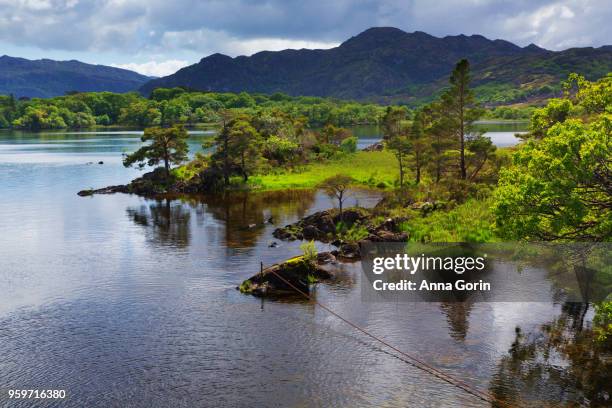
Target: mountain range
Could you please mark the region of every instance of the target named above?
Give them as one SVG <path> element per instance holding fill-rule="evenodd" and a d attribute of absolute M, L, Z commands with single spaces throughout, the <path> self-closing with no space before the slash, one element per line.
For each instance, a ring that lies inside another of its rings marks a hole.
<path fill-rule="evenodd" d="M 599 78 L 612 71 L 612 46 L 576 48 L 559 51 L 550 51 L 531 44 L 523 48 L 505 40 L 491 40 L 479 35 L 459 35 L 440 38 L 418 31 L 410 33 L 391 27 L 369 28 L 332 49 L 265 51 L 248 56 L 231 57 L 218 53 L 203 58 L 197 63 L 162 78 L 151 78 L 128 70 L 73 61 L 56 61 L 45 59 L 34 61 L 6 56 L 0 57 L 0 94 L 13 94 L 17 96 L 46 97 L 61 95 L 71 91 L 103 91 L 124 92 L 138 90 L 147 96 L 156 87 L 183 87 L 195 90 L 223 92 L 253 92 L 270 93 L 281 92 L 291 95 L 319 96 L 387 103 L 417 103 L 429 100 L 448 83 L 449 74 L 459 59 L 466 58 L 471 62 L 473 83 L 480 99 L 491 104 L 502 104 L 538 100 L 558 94 L 560 82 L 571 72 L 577 72 L 592 80 Z"/>
<path fill-rule="evenodd" d="M 491 40 L 479 35 L 459 35 L 440 38 L 418 31 L 410 33 L 391 27 L 380 27 L 369 29 L 333 48 L 322 50 L 286 50 L 274 52 L 265 51 L 249 56 L 230 57 L 222 54 L 213 54 L 168 76 L 149 81 L 140 88 L 146 95 L 155 88 L 180 86 L 202 91 L 282 93 L 293 95 L 327 96 L 345 99 L 368 100 L 380 102 L 407 102 L 426 99 L 444 86 L 455 63 L 462 58 L 467 58 L 472 66 L 474 83 L 480 96 L 492 102 L 514 102 L 526 99 L 548 96 L 570 72 L 578 72 L 590 79 L 600 78 L 612 70 L 612 47 L 589 48 L 574 48 L 557 52 L 544 49 L 532 44 L 523 48 L 505 40 Z"/>
<path fill-rule="evenodd" d="M 51 97 L 61 95 L 73 91 L 108 91 L 121 93 L 136 90 L 152 78 L 128 70 L 100 65 L 88 64 L 74 60 L 66 61 L 56 61 L 48 59 L 32 60 L 12 57 L 4 55 L 0 57 L 0 94 L 12 94 L 18 97 Z"/>

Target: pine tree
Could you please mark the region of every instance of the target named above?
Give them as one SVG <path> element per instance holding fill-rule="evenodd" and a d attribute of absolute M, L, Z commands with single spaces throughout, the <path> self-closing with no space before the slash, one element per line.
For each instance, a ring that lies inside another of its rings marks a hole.
<path fill-rule="evenodd" d="M 462 59 L 456 65 L 450 77 L 450 86 L 442 96 L 441 101 L 448 119 L 448 125 L 455 136 L 459 143 L 460 163 L 459 161 L 460 178 L 464 180 L 467 179 L 467 174 L 465 154 L 466 148 L 466 136 L 469 132 L 472 126 L 473 122 L 481 116 L 482 112 L 480 108 L 473 92 L 469 87 L 470 83 L 470 67 L 469 63 L 466 59 Z"/>

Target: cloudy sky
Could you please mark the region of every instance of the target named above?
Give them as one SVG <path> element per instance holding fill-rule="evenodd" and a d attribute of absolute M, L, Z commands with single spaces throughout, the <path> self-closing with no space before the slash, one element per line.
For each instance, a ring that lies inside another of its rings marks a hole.
<path fill-rule="evenodd" d="M 249 55 L 258 51 L 291 48 L 330 48 L 372 26 L 394 26 L 409 32 L 419 30 L 438 36 L 465 34 L 481 34 L 491 39 L 502 38 L 522 46 L 534 43 L 545 48 L 557 50 L 577 46 L 598 46 L 612 44 L 612 1 L 607 0 L 362 0 L 149 0 L 0 0 L 0 54 L 29 58 L 76 59 L 86 62 L 120 66 L 150 75 L 166 75 L 217 51 L 231 56 Z"/>

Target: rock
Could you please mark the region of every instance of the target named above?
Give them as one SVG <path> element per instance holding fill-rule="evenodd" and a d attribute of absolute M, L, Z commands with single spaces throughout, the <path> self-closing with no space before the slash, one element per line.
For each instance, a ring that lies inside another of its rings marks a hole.
<path fill-rule="evenodd" d="M 395 219 L 391 218 L 387 218 L 383 223 L 381 223 L 377 229 L 381 230 L 390 231 L 396 231 L 398 227 L 398 224 Z"/>
<path fill-rule="evenodd" d="M 79 191 L 76 195 L 83 196 L 90 196 L 96 194 L 104 194 L 125 193 L 129 193 L 129 187 L 125 185 L 114 185 L 116 186 L 111 186 L 96 190 L 92 189 Z"/>
<path fill-rule="evenodd" d="M 248 227 L 249 229 L 253 229 L 253 228 L 257 227 L 257 224 L 252 223 L 254 224 L 249 224 Z"/>
<path fill-rule="evenodd" d="M 384 143 L 381 141 L 380 141 L 361 149 L 364 151 L 380 151 L 384 150 Z"/>
<path fill-rule="evenodd" d="M 336 255 L 330 252 L 323 252 L 317 254 L 317 264 L 320 265 L 333 264 L 337 262 Z"/>
<path fill-rule="evenodd" d="M 302 233 L 304 239 L 309 240 L 318 239 L 323 235 L 322 232 L 312 225 L 308 225 L 303 228 Z"/>
<path fill-rule="evenodd" d="M 360 247 L 358 243 L 344 243 L 340 248 L 339 257 L 346 260 L 356 260 L 360 259 Z"/>
<path fill-rule="evenodd" d="M 268 245 L 268 247 L 273 248 L 274 248 L 278 247 L 278 243 L 274 241 L 272 242 Z"/>
<path fill-rule="evenodd" d="M 288 239 L 286 240 L 299 239 L 318 240 L 324 242 L 328 242 L 335 239 L 336 231 L 336 224 L 342 220 L 346 224 L 351 225 L 360 222 L 364 222 L 371 216 L 367 210 L 359 208 L 350 208 L 343 211 L 342 217 L 340 217 L 339 211 L 335 209 L 318 212 L 306 217 L 295 223 L 275 230 L 273 236 L 279 239 Z"/>
<path fill-rule="evenodd" d="M 363 209 L 354 208 L 356 209 L 347 209 L 343 211 L 342 215 L 339 214 L 333 218 L 336 223 L 341 221 L 348 224 L 353 224 L 359 221 L 365 220 L 369 217 L 369 213 L 364 213 Z"/>
<path fill-rule="evenodd" d="M 98 163 L 99 165 L 103 165 L 105 163 L 103 161 L 99 161 Z"/>
<path fill-rule="evenodd" d="M 266 268 L 261 272 L 242 282 L 238 289 L 243 293 L 246 293 L 261 297 L 300 296 L 298 290 L 306 294 L 310 293 L 310 286 L 313 281 L 319 281 L 329 279 L 333 277 L 333 275 L 320 266 L 318 262 L 307 261 L 301 256 L 287 260 L 280 264 L 276 264 Z M 326 261 L 330 259 L 334 255 L 322 253 L 316 257 Z"/>
<path fill-rule="evenodd" d="M 442 209 L 446 207 L 446 203 L 442 201 L 436 201 L 432 202 L 429 201 L 425 202 L 418 202 L 414 203 L 409 207 L 416 210 L 419 210 L 426 214 L 427 213 L 437 210 Z"/>
<path fill-rule="evenodd" d="M 375 239 L 371 239 L 372 236 L 369 236 L 370 240 L 377 242 L 406 242 L 408 239 L 408 234 L 404 232 L 398 233 L 390 232 L 392 231 L 381 230 L 374 235 Z"/>
<path fill-rule="evenodd" d="M 266 223 L 273 224 L 273 218 L 271 215 L 266 221 Z"/>

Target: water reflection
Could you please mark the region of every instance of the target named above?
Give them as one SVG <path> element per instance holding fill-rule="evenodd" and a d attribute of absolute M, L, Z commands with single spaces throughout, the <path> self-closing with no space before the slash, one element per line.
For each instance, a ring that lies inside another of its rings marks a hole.
<path fill-rule="evenodd" d="M 231 248 L 253 247 L 264 232 L 266 225 L 276 224 L 280 225 L 293 219 L 303 217 L 315 202 L 315 191 L 309 190 L 290 190 L 284 191 L 260 193 L 236 192 L 230 192 L 223 194 L 199 196 L 186 201 L 190 205 L 196 207 L 201 205 L 205 207 L 205 211 L 225 226 L 225 239 L 223 243 Z"/>
<path fill-rule="evenodd" d="M 189 246 L 191 233 L 190 229 L 191 211 L 183 206 L 180 202 L 173 202 L 169 199 L 159 199 L 154 201 L 148 205 L 142 205 L 138 207 L 129 207 L 126 211 L 129 218 L 136 224 L 144 228 L 148 240 L 162 246 L 183 247 Z"/>
<path fill-rule="evenodd" d="M 465 301 L 457 302 L 442 302 L 440 305 L 440 309 L 446 316 L 450 335 L 453 339 L 461 341 L 465 340 L 469 327 L 469 320 L 470 312 L 473 307 L 474 302 L 470 299 Z"/>
<path fill-rule="evenodd" d="M 530 333 L 524 332 L 520 325 L 516 327 L 514 340 L 506 356 L 501 358 L 490 388 L 491 392 L 498 398 L 513 406 L 541 407 L 554 400 L 555 406 L 609 406 L 612 402 L 612 366 L 609 353 L 604 350 L 603 346 L 595 342 L 594 333 L 590 327 L 583 327 L 583 321 L 588 305 L 580 303 L 564 303 L 561 316 L 541 326 L 540 330 Z"/>
<path fill-rule="evenodd" d="M 242 406 L 482 406 L 482 402 L 394 358 L 312 303 L 265 302 L 263 310 L 258 299 L 240 295 L 234 286 L 257 271 L 260 261 L 269 264 L 300 253 L 299 242 L 280 242 L 278 248 L 268 248 L 273 229 L 333 205 L 324 194 L 305 191 L 150 200 L 128 195 L 97 196 L 84 199 L 74 194 L 80 189 L 128 182 L 139 173 L 121 165 L 119 152 L 135 148 L 139 135 L 55 135 L 25 134 L 15 138 L 0 132 L 0 213 L 2 221 L 0 244 L 0 406 L 30 407 L 32 401 L 7 401 L 6 388 L 65 388 L 70 396 L 62 407 L 106 407 L 132 405 L 155 407 Z M 446 303 L 364 302 L 359 288 L 365 284 L 359 263 L 345 265 L 334 283 L 317 285 L 317 300 L 364 328 L 480 389 L 495 388 L 496 395 L 522 403 L 526 396 L 546 389 L 546 369 L 558 377 L 549 381 L 565 395 L 540 393 L 549 405 L 592 397 L 594 405 L 606 405 L 596 390 L 607 390 L 610 372 L 600 370 L 604 353 L 590 354 L 573 345 L 587 343 L 592 311 L 561 309 L 552 299 L 536 304 L 473 303 L 460 297 Z M 583 340 L 564 340 L 553 329 L 560 313 L 572 316 L 561 330 Z M 357 192 L 349 204 L 374 205 L 379 197 Z M 57 407 L 56 401 L 36 401 L 38 407 Z M 91 153 L 83 154 L 75 144 L 91 144 Z M 38 144 L 39 155 L 23 147 L 25 143 Z M 518 325 L 522 328 L 517 342 L 513 329 Z M 71 144 L 62 151 L 51 144 Z M 105 165 L 85 165 L 102 159 Z M 536 350 L 530 356 L 520 350 Z M 539 388 L 528 384 L 532 377 Z"/>

